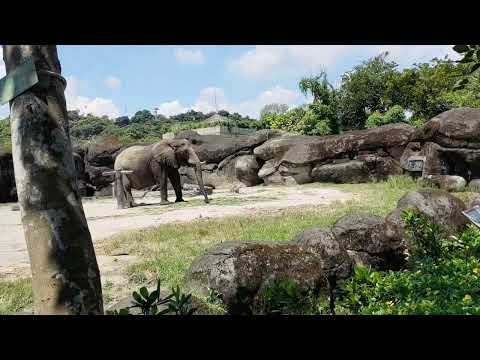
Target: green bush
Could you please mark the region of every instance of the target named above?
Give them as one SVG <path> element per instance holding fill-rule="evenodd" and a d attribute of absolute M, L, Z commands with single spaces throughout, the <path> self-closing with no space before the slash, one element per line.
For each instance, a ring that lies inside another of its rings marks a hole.
<path fill-rule="evenodd" d="M 177 315 L 193 315 L 197 309 L 192 306 L 192 295 L 183 293 L 179 286 L 172 288 L 172 293 L 164 298 L 161 297 L 160 286 L 160 280 L 157 280 L 157 289 L 150 293 L 146 287 L 141 287 L 138 292 L 136 290 L 132 294 L 133 300 L 133 305 L 119 310 L 107 311 L 107 315 L 130 315 L 130 309 L 135 308 L 140 308 L 143 315 L 162 315 L 171 313 Z M 163 310 L 159 310 L 159 306 L 163 305 L 167 307 Z"/>
<path fill-rule="evenodd" d="M 380 272 L 360 267 L 355 268 L 353 277 L 347 281 L 341 286 L 339 298 L 335 305 L 335 313 L 346 314 L 372 314 L 376 315 L 387 314 L 419 314 L 424 315 L 431 314 L 448 315 L 473 314 L 480 315 L 480 230 L 472 225 L 457 237 L 450 239 L 445 238 L 442 230 L 436 225 L 429 222 L 419 214 L 411 212 L 405 215 L 410 244 L 413 251 L 409 270 Z"/>
<path fill-rule="evenodd" d="M 366 125 L 365 125 L 368 129 L 380 126 L 384 124 L 384 117 L 380 112 L 376 111 L 375 111 L 368 117 L 366 121 Z"/>
<path fill-rule="evenodd" d="M 395 105 L 389 109 L 383 114 L 378 111 L 373 112 L 367 119 L 366 124 L 366 128 L 372 128 L 384 125 L 393 123 L 406 122 L 406 117 L 404 109 L 400 105 Z"/>
<path fill-rule="evenodd" d="M 11 150 L 11 131 L 9 118 L 4 119 L 0 120 L 0 148 L 2 148 L 5 150 Z"/>
<path fill-rule="evenodd" d="M 301 289 L 295 281 L 291 280 L 284 280 L 282 281 L 276 281 L 261 291 L 259 295 L 259 301 L 252 311 L 254 314 L 261 315 L 297 315 L 318 314 L 319 310 L 317 309 L 319 301 L 319 297 L 312 293 L 312 291 Z"/>
<path fill-rule="evenodd" d="M 400 106 L 399 105 L 395 105 L 385 112 L 384 117 L 384 124 L 397 123 L 406 121 L 406 117 L 404 109 Z"/>

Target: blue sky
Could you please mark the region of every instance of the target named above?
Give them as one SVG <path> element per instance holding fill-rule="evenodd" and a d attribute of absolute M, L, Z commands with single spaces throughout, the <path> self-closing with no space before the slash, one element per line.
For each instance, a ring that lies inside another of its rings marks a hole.
<path fill-rule="evenodd" d="M 88 46 L 58 45 L 58 51 L 63 73 L 68 82 L 66 96 L 69 110 L 78 109 L 83 113 L 88 112 L 113 118 L 122 115 L 132 116 L 138 110 L 147 109 L 151 111 L 158 107 L 158 112 L 168 116 L 191 109 L 205 112 L 214 111 L 216 98 L 217 108 L 256 117 L 265 104 L 277 102 L 295 106 L 308 101 L 298 90 L 298 82 L 301 77 L 318 73 L 322 69 L 326 69 L 331 84 L 338 84 L 341 75 L 363 61 L 384 51 L 390 51 L 390 57 L 402 67 L 448 55 L 455 58 L 450 45 L 398 45 L 312 46 L 253 46 L 120 46 L 102 45 Z M 0 118 L 9 114 L 8 105 L 0 108 Z M 5 75 L 3 62 L 0 67 L 0 77 Z"/>

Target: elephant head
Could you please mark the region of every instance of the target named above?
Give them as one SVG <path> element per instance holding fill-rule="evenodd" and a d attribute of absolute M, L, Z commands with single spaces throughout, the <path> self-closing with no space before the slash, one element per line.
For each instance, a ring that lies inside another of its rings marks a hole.
<path fill-rule="evenodd" d="M 154 157 L 162 161 L 167 165 L 177 169 L 181 166 L 189 166 L 194 168 L 197 181 L 201 192 L 203 193 L 206 203 L 210 203 L 204 186 L 202 174 L 202 166 L 205 162 L 201 162 L 193 148 L 192 143 L 185 139 L 175 139 L 161 142 L 154 149 Z"/>

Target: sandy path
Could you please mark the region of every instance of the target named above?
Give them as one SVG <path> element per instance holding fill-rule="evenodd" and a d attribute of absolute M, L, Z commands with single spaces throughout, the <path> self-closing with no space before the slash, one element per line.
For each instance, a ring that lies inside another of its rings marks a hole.
<path fill-rule="evenodd" d="M 257 186 L 250 188 L 242 188 L 239 195 L 232 193 L 227 189 L 216 189 L 211 197 L 212 201 L 209 205 L 199 202 L 200 197 L 185 198 L 189 203 L 158 206 L 159 198 L 157 194 L 152 195 L 136 200 L 149 205 L 129 209 L 117 210 L 115 200 L 110 198 L 90 200 L 84 200 L 83 204 L 94 243 L 123 231 L 136 230 L 173 222 L 186 222 L 201 218 L 213 218 L 252 214 L 259 210 L 268 209 L 274 210 L 288 207 L 318 205 L 326 205 L 335 201 L 344 201 L 352 198 L 352 194 L 333 189 L 319 188 L 300 186 L 287 186 L 271 187 Z M 22 268 L 28 269 L 29 261 L 19 211 L 12 211 L 13 204 L 1 204 L 0 211 L 0 278 L 13 273 Z M 112 261 L 112 256 L 99 255 L 98 260 L 101 272 L 115 272 L 111 269 Z M 175 196 L 169 195 L 171 201 Z"/>

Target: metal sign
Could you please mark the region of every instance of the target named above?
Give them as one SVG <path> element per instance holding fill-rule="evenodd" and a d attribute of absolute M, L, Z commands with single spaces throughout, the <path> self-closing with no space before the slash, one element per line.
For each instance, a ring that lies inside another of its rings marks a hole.
<path fill-rule="evenodd" d="M 413 156 L 409 158 L 408 159 L 408 170 L 414 172 L 421 172 L 423 171 L 424 163 L 426 158 L 425 157 L 417 156 Z"/>
<path fill-rule="evenodd" d="M 24 63 L 16 67 L 16 69 L 0 80 L 0 105 L 4 105 L 19 95 L 38 83 L 39 80 L 33 59 L 29 59 Z"/>
<path fill-rule="evenodd" d="M 480 227 L 480 206 L 473 206 L 475 207 L 466 210 L 462 212 L 469 220 L 477 226 Z"/>

